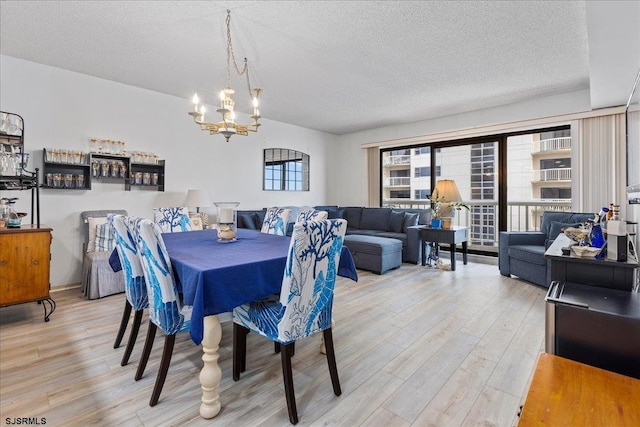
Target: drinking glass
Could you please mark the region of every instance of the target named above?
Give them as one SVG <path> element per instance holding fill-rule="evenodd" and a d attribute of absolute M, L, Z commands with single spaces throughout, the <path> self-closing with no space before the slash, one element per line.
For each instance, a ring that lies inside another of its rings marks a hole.
<path fill-rule="evenodd" d="M 64 177 L 64 187 L 67 188 L 74 188 L 74 183 L 73 174 L 65 174 Z"/>
<path fill-rule="evenodd" d="M 60 173 L 55 173 L 53 176 L 53 187 L 56 188 L 61 188 L 62 186 L 62 174 Z"/>
<path fill-rule="evenodd" d="M 100 162 L 101 177 L 109 177 L 109 162 L 105 161 Z"/>
<path fill-rule="evenodd" d="M 79 174 L 75 176 L 75 180 L 76 188 L 84 188 L 84 175 L 80 174 Z"/>

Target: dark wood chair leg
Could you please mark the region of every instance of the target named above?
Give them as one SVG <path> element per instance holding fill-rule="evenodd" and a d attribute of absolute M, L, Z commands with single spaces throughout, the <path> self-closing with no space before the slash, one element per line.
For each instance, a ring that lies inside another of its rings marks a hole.
<path fill-rule="evenodd" d="M 114 349 L 119 347 L 123 338 L 126 328 L 127 324 L 129 320 L 132 309 L 132 307 L 127 299 L 125 297 L 125 305 L 120 325 L 114 344 Z"/>
<path fill-rule="evenodd" d="M 121 366 L 125 366 L 128 362 L 135 344 L 142 319 L 143 311 L 144 310 L 134 311 L 134 319 L 128 342 L 121 362 Z"/>
<path fill-rule="evenodd" d="M 240 373 L 245 371 L 246 367 L 246 337 L 249 332 L 248 329 L 235 323 L 233 325 L 233 380 L 238 381 L 240 377 Z"/>
<path fill-rule="evenodd" d="M 172 356 L 175 340 L 175 334 L 171 335 L 167 335 L 165 338 L 164 348 L 160 365 L 160 368 L 158 372 L 156 382 L 152 394 L 150 401 L 150 406 L 152 407 L 156 405 L 158 401 L 165 381 Z"/>
<path fill-rule="evenodd" d="M 145 342 L 142 355 L 136 372 L 135 379 L 137 381 L 141 379 L 147 364 L 149 357 L 153 344 L 157 327 L 153 322 L 149 321 L 149 325 L 147 335 Z"/>
<path fill-rule="evenodd" d="M 291 359 L 293 346 L 290 344 L 281 346 L 282 348 L 281 355 L 283 375 L 285 392 L 290 422 L 297 425 L 298 419 L 293 382 Z"/>
<path fill-rule="evenodd" d="M 275 341 L 274 342 L 274 352 L 276 353 L 280 353 L 281 349 L 281 345 L 279 342 Z M 292 347 L 291 353 L 292 357 L 295 355 L 295 342 L 290 344 Z"/>
<path fill-rule="evenodd" d="M 338 374 L 336 361 L 333 342 L 332 336 L 332 332 L 331 328 L 329 328 L 325 330 L 324 329 L 323 334 L 325 343 L 327 360 L 329 369 L 334 392 L 336 396 L 341 396 L 341 389 Z"/>

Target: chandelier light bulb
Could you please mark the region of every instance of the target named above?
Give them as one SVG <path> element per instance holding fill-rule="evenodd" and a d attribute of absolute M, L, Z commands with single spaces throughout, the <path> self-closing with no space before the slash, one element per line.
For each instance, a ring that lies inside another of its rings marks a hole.
<path fill-rule="evenodd" d="M 255 97 L 253 99 L 253 107 L 256 108 L 257 108 L 259 104 L 258 99 L 259 98 Z"/>

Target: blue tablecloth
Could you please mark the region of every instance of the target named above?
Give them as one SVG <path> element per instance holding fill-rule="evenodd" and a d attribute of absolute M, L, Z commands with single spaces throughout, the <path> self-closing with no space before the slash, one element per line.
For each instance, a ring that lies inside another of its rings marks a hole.
<path fill-rule="evenodd" d="M 238 229 L 238 241 L 229 243 L 218 242 L 216 230 L 208 230 L 177 233 L 166 233 L 162 236 L 172 263 L 179 289 L 183 294 L 184 304 L 193 306 L 190 332 L 192 340 L 198 345 L 203 339 L 203 320 L 205 316 L 227 312 L 239 305 L 260 299 L 279 292 L 289 247 L 289 238 L 271 235 L 252 230 Z M 339 275 L 357 281 L 357 272 L 349 250 L 343 245 L 338 271 Z M 114 250 L 109 260 L 115 272 L 121 269 L 118 255 Z"/>

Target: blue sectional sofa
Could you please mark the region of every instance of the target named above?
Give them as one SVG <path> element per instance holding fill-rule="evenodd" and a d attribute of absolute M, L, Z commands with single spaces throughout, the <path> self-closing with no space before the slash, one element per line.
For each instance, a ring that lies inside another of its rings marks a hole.
<path fill-rule="evenodd" d="M 402 262 L 417 264 L 421 259 L 420 226 L 430 223 L 431 215 L 431 209 L 370 208 L 362 207 L 340 207 L 332 205 L 314 206 L 315 209 L 327 211 L 329 219 L 343 218 L 348 221 L 346 234 L 376 236 L 376 237 L 396 239 L 402 241 Z M 238 228 L 260 229 L 267 208 L 260 210 L 238 210 Z M 285 208 L 292 209 L 290 216 L 287 231 L 289 236 L 293 228 L 293 223 L 301 207 L 289 206 L 278 206 Z"/>
<path fill-rule="evenodd" d="M 574 227 L 594 217 L 594 213 L 581 213 L 547 211 L 543 213 L 539 232 L 499 232 L 499 272 L 504 276 L 513 275 L 530 282 L 548 288 L 551 282 L 550 261 L 544 258 L 544 253 L 549 246 L 562 231 L 563 227 Z"/>

